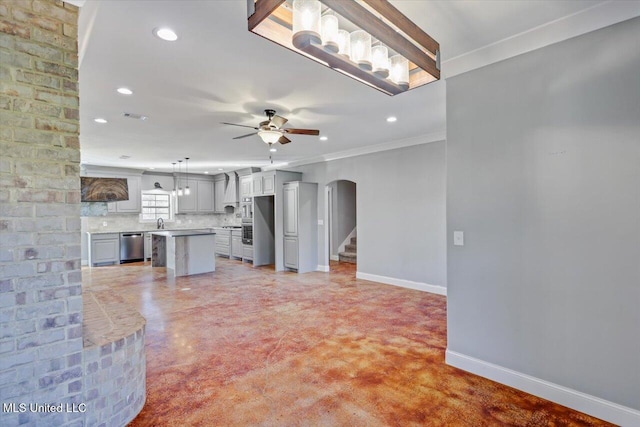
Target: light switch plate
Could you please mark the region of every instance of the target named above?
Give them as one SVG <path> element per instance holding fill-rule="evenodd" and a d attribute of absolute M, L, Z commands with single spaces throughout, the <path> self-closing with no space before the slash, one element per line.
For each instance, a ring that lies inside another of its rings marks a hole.
<path fill-rule="evenodd" d="M 453 244 L 456 246 L 464 246 L 464 235 L 463 231 L 454 231 L 453 234 Z"/>
<path fill-rule="evenodd" d="M 318 225 L 322 226 L 323 224 L 324 226 L 324 221 L 322 219 L 318 219 L 317 221 Z"/>

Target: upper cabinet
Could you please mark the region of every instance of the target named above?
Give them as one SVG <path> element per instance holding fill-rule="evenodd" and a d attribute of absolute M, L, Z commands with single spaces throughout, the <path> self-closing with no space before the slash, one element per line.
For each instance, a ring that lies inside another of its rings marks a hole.
<path fill-rule="evenodd" d="M 226 180 L 224 174 L 215 177 L 214 186 L 214 208 L 215 212 L 220 213 L 224 213 L 224 198 L 225 194 Z"/>
<path fill-rule="evenodd" d="M 177 196 L 176 213 L 214 213 L 214 183 L 211 179 L 205 178 L 194 178 L 190 176 L 189 180 L 190 194 L 188 195 Z"/>
<path fill-rule="evenodd" d="M 86 166 L 81 172 L 81 176 L 92 177 L 117 178 L 127 178 L 128 200 L 107 203 L 107 208 L 109 213 L 135 213 L 139 214 L 141 211 L 141 173 L 137 173 L 131 169 L 122 169 L 94 166 Z"/>
<path fill-rule="evenodd" d="M 141 213 L 141 178 L 138 176 L 127 176 L 127 180 L 129 200 L 108 203 L 108 212 L 113 213 Z"/>
<path fill-rule="evenodd" d="M 252 197 L 252 175 L 251 175 L 240 176 L 239 181 L 240 187 L 239 196 L 242 200 L 244 198 L 248 198 Z"/>
<path fill-rule="evenodd" d="M 252 174 L 252 196 L 257 196 L 274 195 L 276 186 L 275 181 L 276 175 L 276 171 L 269 171 L 265 172 L 256 173 Z"/>

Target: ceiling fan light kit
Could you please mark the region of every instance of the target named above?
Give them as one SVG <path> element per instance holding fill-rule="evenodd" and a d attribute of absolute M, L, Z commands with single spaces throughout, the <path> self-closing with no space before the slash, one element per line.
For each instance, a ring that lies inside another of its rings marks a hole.
<path fill-rule="evenodd" d="M 386 0 L 248 0 L 248 26 L 250 31 L 390 95 L 395 95 L 440 79 L 439 44 L 411 21 Z"/>

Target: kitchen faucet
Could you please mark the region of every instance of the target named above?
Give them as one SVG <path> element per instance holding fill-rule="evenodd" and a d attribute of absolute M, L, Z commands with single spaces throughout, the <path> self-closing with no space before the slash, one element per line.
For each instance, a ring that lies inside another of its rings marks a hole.
<path fill-rule="evenodd" d="M 164 229 L 164 221 L 160 216 L 157 220 L 157 229 Z"/>

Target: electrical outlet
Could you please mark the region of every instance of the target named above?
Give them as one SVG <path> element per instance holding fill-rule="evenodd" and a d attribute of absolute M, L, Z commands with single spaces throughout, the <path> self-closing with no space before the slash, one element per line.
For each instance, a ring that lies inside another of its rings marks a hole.
<path fill-rule="evenodd" d="M 103 226 L 104 227 L 105 227 L 109 224 L 105 221 L 104 220 L 102 224 Z"/>

